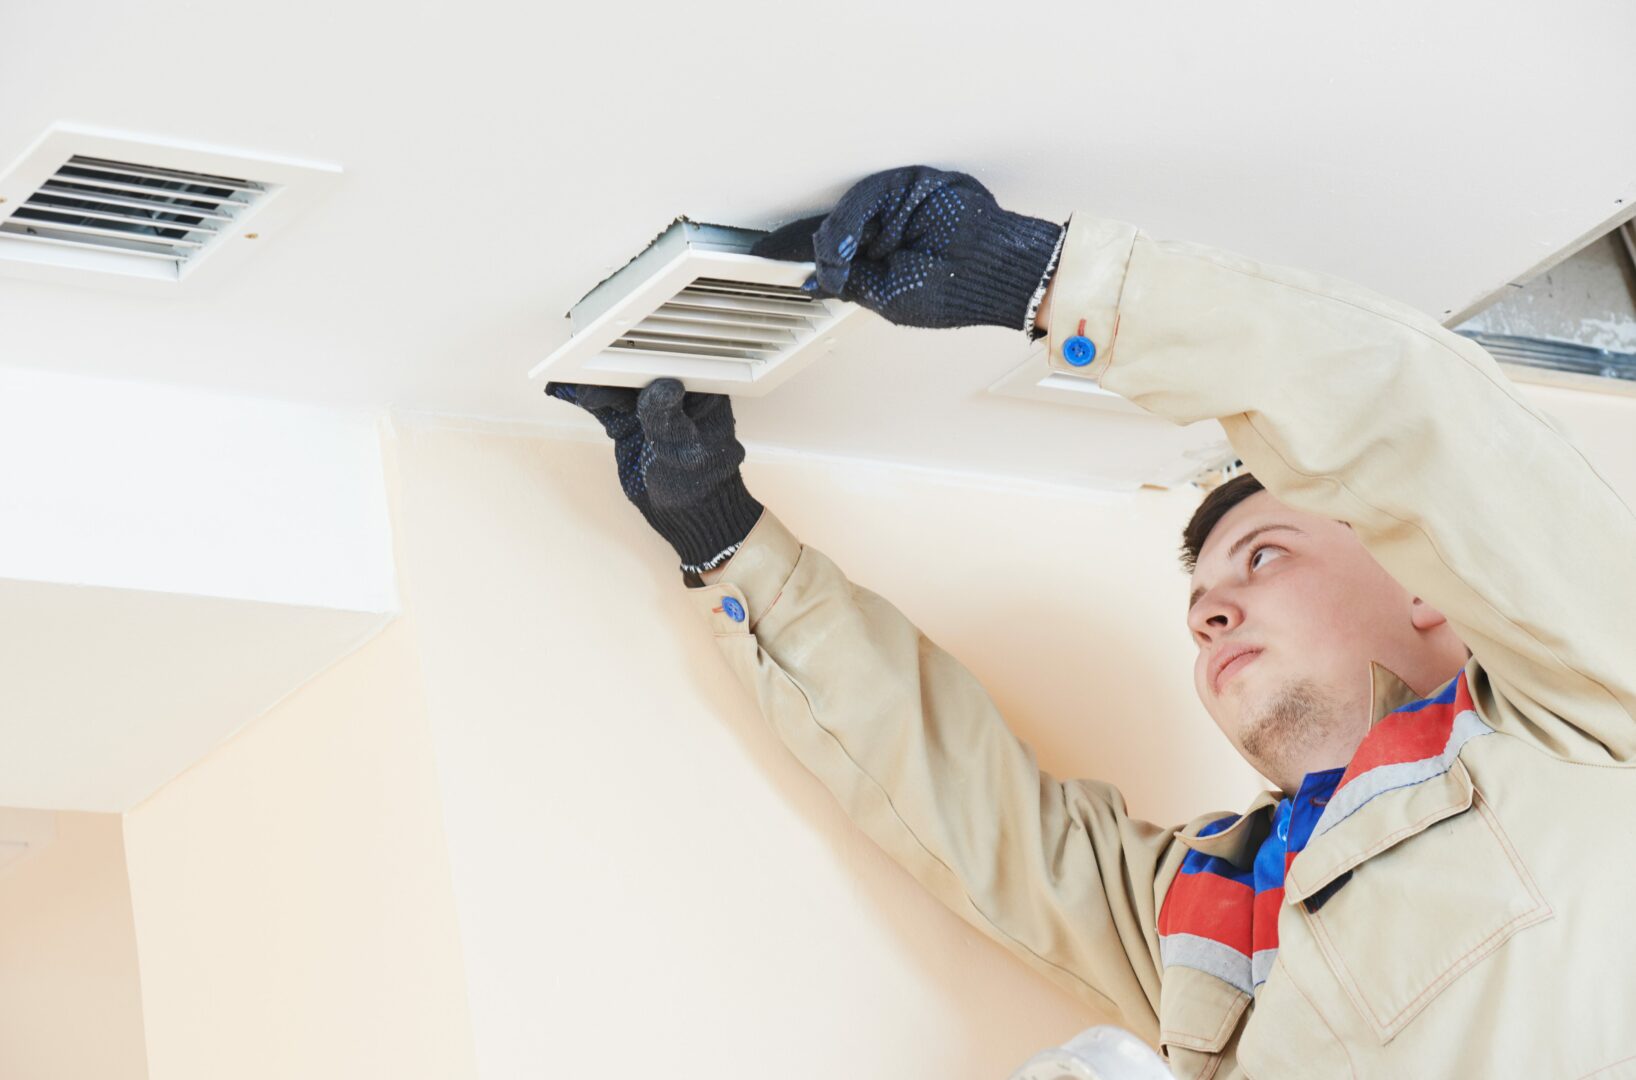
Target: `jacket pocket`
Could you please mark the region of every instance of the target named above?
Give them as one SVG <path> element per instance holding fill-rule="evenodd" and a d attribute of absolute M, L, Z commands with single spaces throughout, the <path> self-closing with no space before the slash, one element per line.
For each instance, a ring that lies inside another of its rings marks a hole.
<path fill-rule="evenodd" d="M 1231 1053 L 1229 1045 L 1251 1000 L 1249 995 L 1215 976 L 1191 968 L 1172 966 L 1165 969 L 1160 990 L 1160 1046 L 1177 1080 L 1207 1080 L 1217 1074 L 1225 1056 Z"/>
<path fill-rule="evenodd" d="M 1383 1043 L 1395 1037 L 1451 983 L 1496 951 L 1515 933 L 1552 916 L 1550 908 L 1486 801 L 1471 785 L 1463 767 L 1456 766 L 1459 780 L 1468 787 L 1466 808 L 1406 837 L 1392 837 L 1391 846 L 1352 867 L 1350 877 L 1331 893 L 1316 892 L 1299 907 L 1334 977 Z"/>

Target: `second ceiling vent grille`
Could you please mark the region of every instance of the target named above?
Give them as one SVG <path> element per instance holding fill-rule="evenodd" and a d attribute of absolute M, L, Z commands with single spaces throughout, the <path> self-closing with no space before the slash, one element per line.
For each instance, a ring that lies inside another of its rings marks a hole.
<path fill-rule="evenodd" d="M 114 253 L 129 257 L 173 262 L 178 270 L 266 192 L 266 185 L 243 179 L 153 167 L 75 154 L 0 223 L 0 234 L 24 242 Z"/>
<path fill-rule="evenodd" d="M 341 170 L 333 165 L 60 122 L 47 130 L 0 174 L 0 274 L 39 281 L 108 287 L 151 295 L 174 295 L 179 284 L 199 282 L 207 266 L 209 277 L 265 248 L 307 207 L 340 178 Z"/>
<path fill-rule="evenodd" d="M 662 376 L 678 377 L 691 390 L 757 397 L 830 348 L 829 332 L 856 306 L 810 296 L 799 287 L 812 270 L 812 264 L 780 262 L 747 254 L 760 233 L 681 220 L 672 224 L 651 246 L 586 296 L 568 313 L 574 333 L 569 341 L 529 373 L 557 381 L 636 387 Z"/>

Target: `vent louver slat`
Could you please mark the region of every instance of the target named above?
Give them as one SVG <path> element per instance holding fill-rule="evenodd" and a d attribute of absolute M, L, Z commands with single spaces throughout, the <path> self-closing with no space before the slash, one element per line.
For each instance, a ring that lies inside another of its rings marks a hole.
<path fill-rule="evenodd" d="M 212 224 L 192 223 L 178 220 L 174 221 L 135 214 L 126 214 L 108 210 L 99 210 L 51 205 L 36 202 L 19 209 L 17 213 L 32 219 L 41 215 L 53 215 L 142 224 L 162 223 L 169 227 L 190 231 L 207 233 L 214 232 L 218 226 Z M 55 218 L 45 217 L 41 220 L 55 220 Z"/>
<path fill-rule="evenodd" d="M 89 246 L 82 241 L 65 239 L 14 230 L 0 226 L 0 235 L 12 240 L 77 249 L 83 249 Z M 179 260 L 175 252 L 163 252 L 127 247 L 121 242 L 113 242 L 102 246 L 107 250 L 113 251 L 122 256 L 143 258 L 175 264 Z"/>
<path fill-rule="evenodd" d="M 186 227 L 167 226 L 160 228 L 151 225 L 130 229 L 108 226 L 84 225 L 37 216 L 26 207 L 18 211 L 13 220 L 36 222 L 40 228 L 60 232 L 118 239 L 137 243 L 172 247 L 195 248 L 203 246 L 200 242 L 179 238 L 156 235 L 161 232 L 181 233 L 186 231 Z"/>
<path fill-rule="evenodd" d="M 665 303 L 656 311 L 655 316 L 676 321 L 711 325 L 748 326 L 795 331 L 812 328 L 813 320 L 805 317 L 763 314 L 754 312 L 738 312 L 689 307 L 672 303 Z"/>
<path fill-rule="evenodd" d="M 47 183 L 39 189 L 35 199 L 49 198 L 55 203 L 62 200 L 71 200 L 80 204 L 114 206 L 138 209 L 224 221 L 233 220 L 233 215 L 215 212 L 202 207 L 186 206 L 171 201 L 147 200 L 89 192 L 83 189 L 65 188 Z"/>
<path fill-rule="evenodd" d="M 200 173 L 133 165 L 80 155 L 76 155 L 65 169 L 84 170 L 125 176 L 146 177 L 162 180 L 175 180 L 243 191 L 260 191 L 260 186 L 243 179 Z"/>
<path fill-rule="evenodd" d="M 103 192 L 119 192 L 176 199 L 180 198 L 203 203 L 223 203 L 231 200 L 232 192 L 212 184 L 201 190 L 185 190 L 180 180 L 139 182 L 140 178 L 133 176 L 123 180 L 97 174 L 77 172 L 66 166 L 54 178 L 60 183 Z"/>
<path fill-rule="evenodd" d="M 758 362 L 765 360 L 768 356 L 757 352 L 732 349 L 716 345 L 696 345 L 673 342 L 660 343 L 622 338 L 609 345 L 610 350 L 637 352 L 655 356 L 675 356 L 735 361 Z"/>
<path fill-rule="evenodd" d="M 0 236 L 33 242 L 100 250 L 130 256 L 172 260 L 179 266 L 209 244 L 219 227 L 247 209 L 265 187 L 249 180 L 74 155 L 0 224 Z"/>
<path fill-rule="evenodd" d="M 775 355 L 779 350 L 778 346 L 766 343 L 725 338 L 713 338 L 671 334 L 638 328 L 628 332 L 618 340 L 623 341 L 648 343 L 653 347 L 687 346 L 691 348 L 706 350 L 716 348 L 765 357 Z"/>
<path fill-rule="evenodd" d="M 735 293 L 760 295 L 770 297 L 786 297 L 809 304 L 813 299 L 805 290 L 794 286 L 781 286 L 701 276 L 692 283 L 694 288 L 708 290 L 719 290 Z"/>
<path fill-rule="evenodd" d="M 709 324 L 684 322 L 658 317 L 652 317 L 641 322 L 634 332 L 640 331 L 649 334 L 709 341 L 735 342 L 745 344 L 787 347 L 797 343 L 796 335 L 781 329 L 768 329 L 748 323 L 725 323 Z"/>
<path fill-rule="evenodd" d="M 799 301 L 738 295 L 719 291 L 709 292 L 696 288 L 685 288 L 667 302 L 679 306 L 708 310 L 807 317 L 815 313 L 812 301 Z M 822 307 L 815 310 L 822 315 Z"/>

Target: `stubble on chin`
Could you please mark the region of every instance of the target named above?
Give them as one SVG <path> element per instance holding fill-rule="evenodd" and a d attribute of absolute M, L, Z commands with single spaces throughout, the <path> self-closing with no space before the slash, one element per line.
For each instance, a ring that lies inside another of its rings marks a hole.
<path fill-rule="evenodd" d="M 1333 704 L 1317 683 L 1305 679 L 1296 679 L 1282 685 L 1270 699 L 1257 710 L 1240 738 L 1244 754 L 1255 761 L 1266 775 L 1281 775 L 1289 772 L 1289 765 L 1303 757 L 1303 750 L 1329 728 L 1335 713 Z"/>

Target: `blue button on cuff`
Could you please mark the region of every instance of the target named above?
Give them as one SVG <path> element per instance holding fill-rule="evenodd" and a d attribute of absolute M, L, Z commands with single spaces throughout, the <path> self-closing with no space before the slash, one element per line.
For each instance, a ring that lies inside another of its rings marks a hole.
<path fill-rule="evenodd" d="M 722 599 L 722 609 L 733 622 L 743 622 L 746 616 L 743 606 L 734 598 L 729 596 Z"/>
<path fill-rule="evenodd" d="M 1092 362 L 1096 353 L 1096 347 L 1090 339 L 1082 335 L 1075 335 L 1065 340 L 1062 347 L 1064 358 L 1068 363 L 1074 366 L 1085 366 Z"/>

